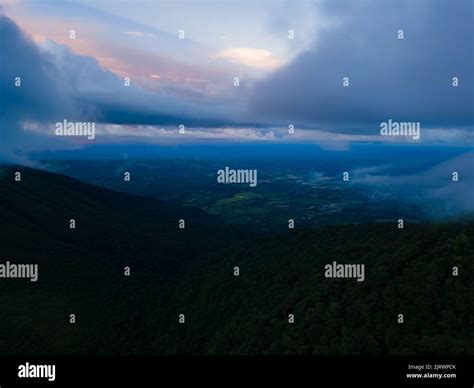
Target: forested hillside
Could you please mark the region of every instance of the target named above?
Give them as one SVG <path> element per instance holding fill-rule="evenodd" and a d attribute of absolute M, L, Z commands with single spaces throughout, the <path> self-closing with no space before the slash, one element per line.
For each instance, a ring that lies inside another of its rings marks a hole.
<path fill-rule="evenodd" d="M 318 229 L 297 230 L 277 235 L 249 235 L 201 212 L 169 206 L 162 202 L 105 190 L 59 175 L 23 168 L 21 182 L 14 182 L 13 175 L 19 168 L 4 167 L 0 179 L 0 262 L 39 263 L 39 280 L 34 283 L 24 279 L 0 279 L 0 352 L 6 354 L 52 353 L 57 354 L 189 354 L 474 354 L 474 223 L 408 224 L 400 231 L 395 223 L 331 226 Z M 365 264 L 365 280 L 325 278 L 324 265 L 332 262 Z M 178 229 L 178 221 L 186 218 L 186 229 Z M 70 218 L 76 219 L 77 229 L 69 229 Z M 70 324 L 70 313 L 76 314 L 76 323 Z M 179 314 L 185 314 L 185 323 L 178 323 Z M 124 274 L 124 267 L 130 267 L 130 277 Z M 458 267 L 458 275 L 453 277 L 453 267 Z M 294 323 L 289 323 L 289 314 L 294 314 Z M 403 323 L 398 323 L 399 314 L 403 314 Z M 239 267 L 239 276 L 235 276 L 235 267 Z"/>

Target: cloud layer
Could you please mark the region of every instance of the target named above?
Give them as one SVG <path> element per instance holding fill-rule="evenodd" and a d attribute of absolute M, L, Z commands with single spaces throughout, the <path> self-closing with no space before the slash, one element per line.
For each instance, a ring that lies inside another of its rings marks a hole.
<path fill-rule="evenodd" d="M 139 52 L 131 51 L 133 65 L 147 67 L 147 79 L 153 87 L 144 88 L 132 79 L 132 86 L 124 86 L 124 78 L 103 67 L 103 63 L 115 59 L 79 55 L 65 45 L 46 39 L 39 43 L 32 40 L 8 17 L 0 13 L 0 53 L 0 84 L 3 103 L 0 107 L 1 154 L 11 156 L 20 150 L 25 153 L 36 147 L 63 147 L 71 141 L 52 137 L 41 141 L 41 131 L 50 131 L 54 122 L 63 120 L 93 121 L 104 126 L 103 136 L 144 134 L 143 128 L 152 128 L 141 139 L 154 142 L 148 134 L 167 139 L 173 137 L 179 124 L 196 129 L 189 132 L 188 140 L 285 141 L 318 142 L 330 148 L 340 149 L 355 141 L 376 141 L 379 123 L 390 118 L 399 121 L 421 121 L 422 140 L 464 143 L 471 142 L 474 123 L 474 41 L 473 2 L 466 0 L 421 2 L 402 1 L 323 1 L 314 4 L 315 14 L 328 20 L 313 39 L 304 39 L 311 44 L 305 51 L 289 62 L 275 58 L 270 50 L 231 45 L 226 49 L 215 51 L 209 62 L 223 62 L 222 74 L 214 68 L 219 83 L 229 75 L 227 65 L 231 62 L 247 67 L 274 70 L 265 79 L 255 83 L 243 77 L 238 88 L 232 86 L 233 77 L 229 77 L 226 92 L 207 89 L 205 75 L 211 71 L 179 75 L 174 82 L 167 82 L 159 72 L 151 72 L 155 57 L 133 56 Z M 140 41 L 157 31 L 127 29 L 119 34 Z M 180 63 L 180 71 L 185 72 L 193 68 L 192 59 L 175 58 L 176 62 L 169 62 L 172 69 Z M 100 12 L 90 23 L 110 19 L 105 12 Z M 289 26 L 281 22 L 280 17 L 271 25 L 276 31 L 283 24 L 285 33 Z M 294 135 L 288 136 L 287 127 L 291 122 L 297 129 Z M 459 78 L 459 87 L 452 87 L 452 77 Z M 126 23 L 126 19 L 118 19 L 128 27 L 144 27 Z M 15 77 L 21 77 L 21 87 L 15 86 Z M 343 87 L 343 77 L 348 77 L 349 86 Z M 399 39 L 399 30 L 403 30 L 403 39 Z M 172 37 L 166 36 L 168 47 Z M 113 132 L 106 130 L 115 124 Z M 37 128 L 31 132 L 23 128 Z M 297 37 L 300 29 L 294 28 Z"/>
<path fill-rule="evenodd" d="M 337 18 L 340 22 L 337 27 L 322 32 L 317 44 L 309 51 L 301 55 L 290 64 L 259 84 L 249 105 L 255 116 L 261 119 L 279 119 L 307 126 L 320 126 L 333 131 L 374 133 L 379 128 L 377 124 L 390 118 L 401 121 L 420 121 L 423 127 L 467 127 L 472 129 L 474 121 L 474 44 L 473 1 L 409 1 L 348 1 L 326 2 L 323 11 L 331 18 Z M 452 77 L 459 77 L 459 87 L 452 87 Z M 349 87 L 343 87 L 343 77 L 349 77 Z M 403 30 L 403 39 L 398 39 L 399 30 Z"/>

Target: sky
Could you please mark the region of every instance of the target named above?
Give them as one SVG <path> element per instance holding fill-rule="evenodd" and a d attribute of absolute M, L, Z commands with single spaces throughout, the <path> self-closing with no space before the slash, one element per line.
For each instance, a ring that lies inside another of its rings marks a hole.
<path fill-rule="evenodd" d="M 85 148 L 98 144 L 135 143 L 158 144 L 207 143 L 288 143 L 315 144 L 325 149 L 344 150 L 357 143 L 435 145 L 446 147 L 471 147 L 474 143 L 474 2 L 467 0 L 420 0 L 244 1 L 103 1 L 3 0 L 0 15 L 0 134 L 2 138 L 0 153 L 4 159 L 18 158 L 33 151 Z M 64 120 L 75 122 L 94 122 L 96 130 L 95 138 L 55 136 L 55 124 Z M 380 136 L 380 124 L 387 121 L 420 123 L 420 139 L 408 136 Z M 17 77 L 21 77 L 21 86 L 14 84 Z"/>

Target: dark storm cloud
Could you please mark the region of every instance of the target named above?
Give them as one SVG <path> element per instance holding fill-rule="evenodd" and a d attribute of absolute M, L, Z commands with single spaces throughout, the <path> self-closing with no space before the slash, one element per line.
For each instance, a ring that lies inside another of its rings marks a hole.
<path fill-rule="evenodd" d="M 40 144 L 44 139 L 40 136 L 20 131 L 20 123 L 26 121 L 44 122 L 52 119 L 56 112 L 60 111 L 64 113 L 72 111 L 72 106 L 68 98 L 63 93 L 55 77 L 56 69 L 49 57 L 42 54 L 32 40 L 25 35 L 12 20 L 2 14 L 0 9 L 0 138 L 0 155 L 4 161 L 14 159 L 15 148 L 20 146 L 25 149 Z M 21 80 L 21 87 L 15 87 L 15 81 L 17 77 Z"/>
<path fill-rule="evenodd" d="M 358 133 L 373 132 L 380 122 L 390 118 L 400 121 L 420 121 L 423 127 L 472 127 L 474 120 L 474 93 L 473 89 L 474 53 L 474 6 L 472 1 L 335 1 L 323 3 L 322 12 L 339 24 L 321 33 L 314 48 L 298 57 L 291 63 L 257 86 L 250 105 L 254 116 L 263 120 L 270 118 L 312 126 L 320 126 L 327 130 Z M 460 87 L 454 88 L 451 83 L 454 76 L 459 77 Z M 347 76 L 350 80 L 350 87 L 342 87 L 342 79 Z M 404 32 L 404 40 L 397 40 L 397 32 L 401 28 Z"/>
<path fill-rule="evenodd" d="M 61 91 L 55 79 L 55 69 L 54 65 L 47 56 L 42 55 L 34 43 L 22 33 L 15 23 L 8 18 L 0 14 L 0 46 L 1 50 L 0 71 L 0 84 L 2 95 L 2 103 L 0 107 L 1 117 L 21 117 L 25 119 L 48 119 L 55 109 L 65 109 L 66 100 L 62 98 Z M 15 77 L 21 78 L 21 87 L 15 87 Z"/>
<path fill-rule="evenodd" d="M 199 103 L 185 102 L 178 97 L 155 92 L 150 92 L 133 86 L 125 87 L 122 80 L 109 71 L 103 69 L 94 58 L 75 54 L 66 46 L 47 40 L 40 47 L 9 18 L 0 12 L 0 86 L 1 92 L 0 119 L 0 152 L 4 159 L 12 159 L 11 155 L 20 149 L 24 154 L 30 149 L 51 146 L 63 141 L 51 137 L 47 139 L 37 133 L 22 131 L 23 123 L 28 122 L 46 126 L 65 119 L 73 121 L 94 121 L 98 123 L 174 125 L 184 124 L 188 126 L 214 126 L 228 122 L 228 111 L 225 107 L 213 105 L 204 95 Z M 17 87 L 14 82 L 17 77 L 21 78 L 21 86 Z"/>

